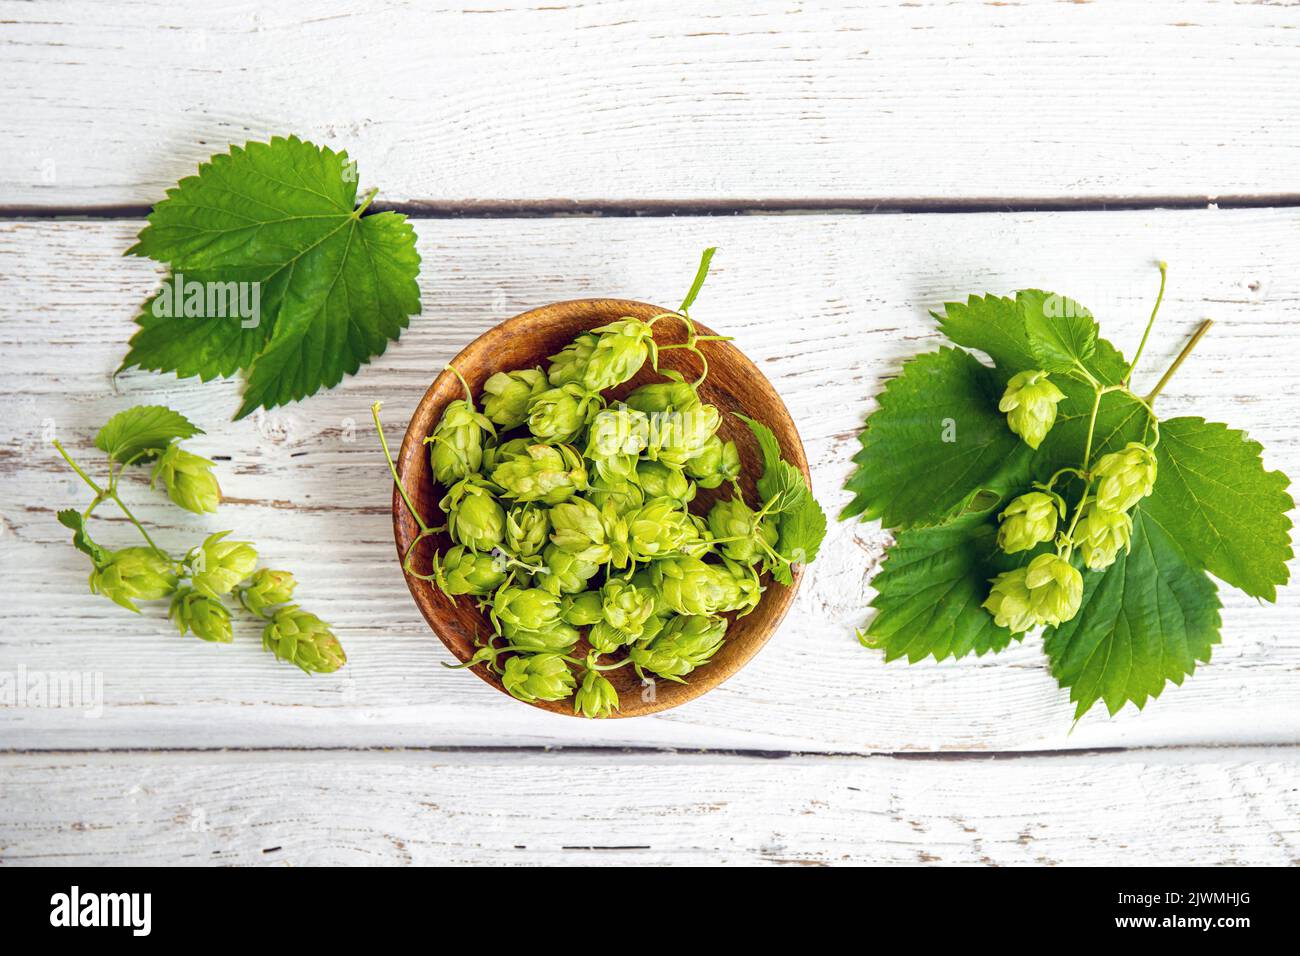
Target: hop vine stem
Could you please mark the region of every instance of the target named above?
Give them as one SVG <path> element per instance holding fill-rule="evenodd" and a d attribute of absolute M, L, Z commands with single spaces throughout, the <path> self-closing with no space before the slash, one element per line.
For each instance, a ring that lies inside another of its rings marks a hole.
<path fill-rule="evenodd" d="M 1153 404 L 1155 400 L 1199 342 L 1214 324 L 1213 320 L 1205 319 L 1161 378 L 1153 390 L 1145 397 L 1144 402 L 1149 406 Z"/>
<path fill-rule="evenodd" d="M 87 517 L 102 500 L 113 500 L 130 522 L 134 525 L 151 548 L 169 561 L 173 560 L 169 554 L 157 546 L 144 527 L 118 495 L 114 481 L 109 489 L 105 489 L 87 475 L 73 459 L 59 441 L 55 439 L 52 444 L 71 468 L 95 493 L 96 499 L 82 516 Z"/>

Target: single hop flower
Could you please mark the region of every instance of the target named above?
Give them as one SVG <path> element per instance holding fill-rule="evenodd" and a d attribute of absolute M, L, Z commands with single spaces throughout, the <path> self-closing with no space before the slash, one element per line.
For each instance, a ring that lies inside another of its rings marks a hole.
<path fill-rule="evenodd" d="M 585 495 L 587 499 L 598 508 L 603 510 L 608 502 L 618 514 L 625 514 L 637 510 L 650 496 L 636 482 L 640 477 L 634 476 L 631 480 L 599 481 L 589 487 Z"/>
<path fill-rule="evenodd" d="M 601 592 L 593 590 L 565 596 L 561 599 L 561 619 L 571 625 L 580 627 L 591 626 L 605 619 Z"/>
<path fill-rule="evenodd" d="M 672 410 L 684 412 L 698 408 L 701 403 L 696 390 L 692 384 L 686 382 L 681 374 L 673 370 L 666 370 L 661 373 L 670 381 L 647 384 L 636 389 L 626 398 L 626 404 L 630 407 L 649 414 Z"/>
<path fill-rule="evenodd" d="M 159 457 L 153 468 L 150 483 L 151 488 L 161 479 L 172 501 L 179 506 L 194 513 L 215 513 L 221 498 L 220 487 L 211 469 L 213 462 L 183 450 L 178 443 L 172 443 Z"/>
<path fill-rule="evenodd" d="M 647 561 L 668 555 L 684 552 L 688 545 L 699 540 L 700 534 L 681 502 L 671 498 L 657 498 L 631 514 L 628 520 L 629 545 L 633 559 L 639 561 Z"/>
<path fill-rule="evenodd" d="M 228 594 L 255 571 L 258 559 L 256 550 L 250 542 L 222 540 L 232 532 L 226 531 L 210 535 L 197 549 L 192 549 L 187 558 L 192 584 L 197 591 L 213 598 Z"/>
<path fill-rule="evenodd" d="M 708 489 L 716 488 L 724 482 L 737 479 L 742 469 L 738 450 L 734 442 L 724 442 L 715 433 L 696 454 L 684 463 L 684 470 L 689 477 L 697 481 L 700 487 Z"/>
<path fill-rule="evenodd" d="M 579 384 L 570 384 L 551 388 L 534 396 L 529 405 L 527 423 L 530 432 L 542 443 L 565 443 L 573 441 L 590 422 L 601 407 L 599 397 L 584 390 Z"/>
<path fill-rule="evenodd" d="M 585 456 L 593 461 L 601 478 L 606 481 L 623 481 L 635 475 L 639 455 L 649 443 L 650 420 L 645 413 L 622 406 L 616 408 L 606 408 L 596 414 L 589 428 Z"/>
<path fill-rule="evenodd" d="M 658 461 L 643 459 L 636 466 L 636 480 L 643 491 L 646 499 L 669 498 L 674 500 L 684 507 L 695 498 L 697 490 L 695 484 L 687 478 L 681 469 L 670 466 Z"/>
<path fill-rule="evenodd" d="M 560 621 L 560 599 L 554 594 L 541 588 L 522 588 L 507 586 L 497 591 L 492 603 L 491 616 L 504 629 L 512 629 L 518 631 L 542 631 Z"/>
<path fill-rule="evenodd" d="M 139 609 L 134 602 L 138 600 L 150 601 L 165 598 L 176 589 L 178 578 L 171 561 L 152 548 L 144 547 L 129 547 L 108 553 L 105 561 L 97 565 L 90 574 L 89 585 L 92 593 L 102 594 L 124 608 L 139 613 Z"/>
<path fill-rule="evenodd" d="M 432 434 L 424 440 L 430 446 L 430 462 L 437 482 L 447 487 L 462 479 L 478 472 L 482 463 L 484 434 L 495 435 L 491 421 L 484 415 L 476 411 L 468 400 L 460 399 L 449 403 Z"/>
<path fill-rule="evenodd" d="M 574 714 L 581 714 L 588 718 L 606 718 L 619 709 L 620 703 L 618 694 L 612 683 L 595 670 L 588 670 L 584 676 L 583 681 L 575 696 L 574 703 Z"/>
<path fill-rule="evenodd" d="M 535 368 L 508 372 L 498 372 L 489 377 L 484 384 L 481 399 L 483 412 L 490 421 L 507 429 L 519 427 L 526 421 L 529 402 L 548 387 L 547 378 L 541 370 Z"/>
<path fill-rule="evenodd" d="M 655 639 L 647 644 L 634 646 L 628 654 L 637 669 L 649 671 L 667 679 L 680 682 L 682 677 L 708 662 L 723 645 L 727 624 L 726 619 L 702 615 L 674 617 Z"/>
<path fill-rule="evenodd" d="M 731 597 L 732 583 L 723 579 L 727 569 L 709 565 L 694 557 L 673 557 L 655 561 L 650 567 L 651 580 L 660 593 L 662 606 L 682 615 L 706 615 L 714 613 Z"/>
<path fill-rule="evenodd" d="M 720 415 L 715 405 L 702 404 L 690 409 L 682 410 L 671 409 L 651 415 L 650 440 L 646 453 L 650 458 L 675 467 L 682 467 L 689 460 L 702 452 L 715 434 L 720 424 Z"/>
<path fill-rule="evenodd" d="M 181 587 L 174 593 L 170 607 L 169 615 L 182 635 L 192 632 L 201 639 L 210 642 L 231 643 L 233 636 L 230 611 L 221 602 L 202 594 L 189 587 Z"/>
<path fill-rule="evenodd" d="M 1031 630 L 1037 624 L 1030 603 L 1030 595 L 1025 580 L 1027 572 L 1026 568 L 1018 568 L 997 575 L 993 580 L 990 595 L 982 605 L 993 617 L 996 624 L 1016 634 Z"/>
<path fill-rule="evenodd" d="M 732 560 L 724 556 L 722 566 L 708 565 L 712 568 L 722 595 L 714 607 L 717 612 L 739 612 L 739 616 L 744 616 L 754 609 L 760 601 L 763 590 L 756 567 Z"/>
<path fill-rule="evenodd" d="M 271 607 L 289 602 L 296 587 L 296 581 L 290 572 L 263 568 L 256 571 L 240 591 L 241 602 L 253 613 L 264 616 L 266 611 Z"/>
<path fill-rule="evenodd" d="M 297 605 L 288 605 L 276 611 L 263 630 L 263 646 L 279 660 L 294 664 L 307 673 L 329 673 L 337 670 L 346 663 L 346 656 L 339 642 L 327 625 L 315 615 L 302 610 Z"/>
<path fill-rule="evenodd" d="M 588 487 L 588 474 L 581 455 L 572 446 L 565 444 L 550 445 L 539 443 L 529 443 L 520 448 L 504 449 L 494 457 L 494 466 L 491 473 L 492 482 L 501 488 L 502 496 L 521 502 L 540 502 L 550 505 L 561 503 Z"/>
<path fill-rule="evenodd" d="M 1026 568 L 1024 583 L 1028 589 L 1030 608 L 1037 623 L 1046 625 L 1057 626 L 1073 618 L 1078 612 L 1082 599 L 1083 583 L 1081 573 L 1065 559 L 1055 554 L 1043 554 L 1033 559 Z"/>
<path fill-rule="evenodd" d="M 562 621 L 558 621 L 537 631 L 531 631 L 514 628 L 506 628 L 506 635 L 512 647 L 518 650 L 535 653 L 540 652 L 566 653 L 572 650 L 580 638 L 580 634 L 576 628 Z"/>
<path fill-rule="evenodd" d="M 588 645 L 598 654 L 610 654 L 632 643 L 635 639 L 633 635 L 602 620 L 590 627 L 587 634 Z"/>
<path fill-rule="evenodd" d="M 552 653 L 541 653 L 530 656 L 515 656 L 507 660 L 502 677 L 502 684 L 511 695 L 525 702 L 562 700 L 574 692 L 576 681 L 567 664 L 560 655 Z"/>
<path fill-rule="evenodd" d="M 489 553 L 473 551 L 459 544 L 447 550 L 445 554 L 439 555 L 435 554 L 433 570 L 435 583 L 443 593 L 451 597 L 462 595 L 484 596 L 493 592 L 505 581 L 506 572 L 501 568 L 497 557 Z"/>
<path fill-rule="evenodd" d="M 1126 512 L 1152 492 L 1157 477 L 1157 460 L 1152 449 L 1138 442 L 1129 442 L 1123 450 L 1102 456 L 1093 470 L 1093 477 L 1098 480 L 1096 502 L 1099 507 L 1112 512 Z"/>
<path fill-rule="evenodd" d="M 625 632 L 634 639 L 640 635 L 645 622 L 655 611 L 655 597 L 653 592 L 639 588 L 635 584 L 616 578 L 607 582 L 601 591 L 603 619 L 611 626 Z"/>
<path fill-rule="evenodd" d="M 1073 544 L 1081 553 L 1087 568 L 1094 571 L 1103 570 L 1113 564 L 1121 547 L 1127 553 L 1130 546 L 1132 519 L 1127 513 L 1109 511 L 1090 501 L 1084 505 L 1074 532 Z"/>
<path fill-rule="evenodd" d="M 505 535 L 505 546 L 515 558 L 527 558 L 539 554 L 549 539 L 550 523 L 548 514 L 545 509 L 525 505 L 513 508 L 506 512 Z"/>
<path fill-rule="evenodd" d="M 1055 421 L 1057 412 L 1056 406 L 1066 395 L 1049 380 L 1047 373 L 1043 371 L 1024 371 L 1011 378 L 999 403 L 999 410 L 1006 413 L 1010 429 L 1017 434 L 1032 448 L 1037 449 Z"/>
<path fill-rule="evenodd" d="M 762 519 L 739 498 L 717 501 L 708 514 L 708 527 L 713 537 L 723 541 L 718 547 L 724 555 L 737 561 L 749 564 L 764 557 L 766 553 L 762 545 L 774 547 L 778 538 L 778 529 L 766 517 Z"/>
<path fill-rule="evenodd" d="M 451 538 L 460 544 L 478 551 L 489 551 L 501 543 L 505 533 L 505 511 L 481 479 L 475 476 L 458 481 L 440 502 L 439 507 L 448 514 L 447 528 Z"/>
<path fill-rule="evenodd" d="M 652 327 L 642 320 L 628 317 L 593 330 L 598 336 L 595 346 L 587 361 L 582 383 L 588 391 L 595 392 L 614 387 L 632 378 L 648 358 L 653 337 Z"/>
<path fill-rule="evenodd" d="M 590 333 L 583 333 L 556 354 L 549 357 L 550 365 L 547 372 L 548 383 L 553 387 L 559 387 L 571 384 L 581 385 L 585 377 L 588 362 L 597 345 L 597 336 Z"/>
<path fill-rule="evenodd" d="M 596 562 L 588 561 L 553 544 L 549 544 L 543 549 L 542 558 L 543 565 L 536 575 L 537 586 L 555 595 L 576 594 L 585 590 L 587 581 L 599 571 L 600 565 Z"/>
<path fill-rule="evenodd" d="M 1058 496 L 1039 492 L 1029 492 L 1012 500 L 999 517 L 998 545 L 1005 553 L 1014 553 L 1031 549 L 1042 543 L 1052 540 L 1056 532 L 1058 518 L 1064 515 L 1064 504 Z"/>

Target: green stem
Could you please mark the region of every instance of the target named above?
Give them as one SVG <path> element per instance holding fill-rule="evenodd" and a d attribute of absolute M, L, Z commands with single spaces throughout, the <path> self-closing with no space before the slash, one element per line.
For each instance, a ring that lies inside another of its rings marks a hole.
<path fill-rule="evenodd" d="M 466 401 L 472 405 L 473 401 L 472 391 L 461 374 L 454 366 L 449 363 L 446 367 L 449 370 L 451 370 L 462 386 L 465 392 L 466 397 Z"/>
<path fill-rule="evenodd" d="M 91 479 L 71 457 L 57 439 L 51 442 L 73 471 L 96 493 L 96 499 L 83 515 L 88 516 L 101 501 L 112 499 L 131 523 L 135 526 L 149 546 L 152 549 L 169 561 L 173 560 L 169 554 L 157 546 L 143 526 L 113 488 L 105 489 Z"/>
<path fill-rule="evenodd" d="M 1133 370 L 1136 368 L 1144 349 L 1161 305 L 1166 284 L 1167 272 L 1167 263 L 1161 260 L 1158 264 L 1160 275 L 1160 285 L 1158 295 L 1149 320 L 1136 353 L 1123 382 L 1127 386 L 1131 379 Z"/>
<path fill-rule="evenodd" d="M 1145 397 L 1144 402 L 1149 406 L 1153 405 L 1155 400 L 1202 338 L 1206 334 L 1213 324 L 1213 320 L 1206 319 L 1199 327 L 1151 392 Z"/>
<path fill-rule="evenodd" d="M 359 219 L 377 195 L 378 189 L 373 187 L 363 198 L 362 203 L 352 212 L 352 218 Z"/>
<path fill-rule="evenodd" d="M 107 497 L 108 493 L 102 488 L 82 470 L 80 466 L 75 462 L 57 439 L 54 439 L 52 444 L 68 464 L 81 479 L 102 499 Z"/>
<path fill-rule="evenodd" d="M 384 434 L 379 416 L 379 412 L 382 406 L 382 402 L 375 402 L 371 407 L 373 417 L 384 454 L 388 464 L 394 482 L 407 508 L 419 527 L 422 535 L 428 534 L 430 530 L 423 520 L 410 499 L 399 477 Z"/>

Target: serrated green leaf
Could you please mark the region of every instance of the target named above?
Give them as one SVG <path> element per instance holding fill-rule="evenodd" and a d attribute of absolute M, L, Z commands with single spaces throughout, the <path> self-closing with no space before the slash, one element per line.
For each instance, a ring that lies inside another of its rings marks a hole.
<path fill-rule="evenodd" d="M 137 455 L 141 456 L 138 461 L 148 460 L 174 441 L 202 434 L 201 430 L 180 413 L 164 406 L 144 405 L 130 408 L 116 414 L 100 429 L 95 439 L 96 446 L 116 462 L 125 463 Z"/>
<path fill-rule="evenodd" d="M 1249 439 L 1244 432 L 1194 417 L 1169 419 L 1161 423 L 1156 486 L 1151 497 L 1143 504 L 1144 513 L 1179 541 L 1193 560 L 1219 578 L 1255 597 L 1275 601 L 1277 588 L 1289 579 L 1287 564 L 1293 554 L 1290 538 L 1292 499 L 1287 490 L 1290 480 L 1280 471 L 1264 471 L 1261 445 Z"/>
<path fill-rule="evenodd" d="M 879 396 L 880 407 L 869 416 L 860 440 L 864 446 L 853 458 L 858 467 L 845 486 L 856 495 L 840 518 L 860 515 L 865 519 L 880 518 L 887 528 L 905 528 L 939 523 L 964 510 L 977 495 L 995 504 L 1009 487 L 1027 480 L 1028 449 L 1010 429 L 996 407 L 1006 380 L 1002 374 L 988 368 L 962 349 L 945 348 L 910 360 Z"/>
<path fill-rule="evenodd" d="M 989 592 L 989 579 L 1028 558 L 1003 555 L 996 548 L 996 525 L 985 518 L 968 517 L 944 526 L 904 531 L 896 539 L 872 585 L 877 592 L 870 605 L 877 610 L 860 640 L 868 647 L 884 649 L 886 661 L 906 657 L 912 664 L 930 655 L 938 660 L 1005 649 L 1011 641 L 1023 638 L 995 624 L 991 615 L 981 606 Z"/>
<path fill-rule="evenodd" d="M 1068 687 L 1079 718 L 1098 700 L 1103 700 L 1112 716 L 1130 701 L 1141 709 L 1149 699 L 1158 697 L 1167 682 L 1179 684 L 1194 671 L 1197 662 L 1209 662 L 1212 646 L 1219 642 L 1220 605 L 1214 584 L 1165 531 L 1146 514 L 1144 504 L 1134 512 L 1130 553 L 1122 554 L 1105 573 L 1085 573 L 1082 605 L 1073 620 L 1045 632 L 1044 647 L 1061 687 Z"/>
<path fill-rule="evenodd" d="M 57 512 L 57 520 L 63 525 L 74 532 L 73 537 L 73 543 L 76 548 L 91 557 L 93 562 L 97 565 L 102 564 L 105 559 L 105 551 L 91 539 L 85 529 L 85 520 L 80 513 L 72 509 L 65 509 Z"/>
<path fill-rule="evenodd" d="M 200 166 L 198 175 L 183 179 L 154 209 L 130 254 L 146 256 L 208 281 L 259 281 L 263 283 L 263 342 L 257 342 L 257 332 L 219 327 L 195 329 L 190 318 L 171 319 L 172 326 L 144 321 L 125 363 L 208 377 L 230 374 L 235 363 L 251 372 L 239 416 L 302 398 L 336 383 L 385 350 L 420 309 L 414 232 L 404 217 L 394 213 L 363 216 L 356 206 L 357 176 L 346 155 L 291 137 L 236 147 Z M 198 345 L 187 358 L 182 354 L 186 343 Z"/>
<path fill-rule="evenodd" d="M 1081 365 L 1088 367 L 1095 351 L 1098 337 L 1098 327 L 1090 312 L 1072 299 L 1039 290 L 1021 290 L 1016 293 L 1016 304 L 1023 318 L 1030 349 L 1036 360 L 1038 367 L 1049 372 L 1064 372 Z"/>
<path fill-rule="evenodd" d="M 793 564 L 811 563 L 815 559 L 827 529 L 827 521 L 824 511 L 814 497 L 802 472 L 782 458 L 778 439 L 767 426 L 746 416 L 738 414 L 755 436 L 764 462 L 764 470 L 757 483 L 757 490 L 765 505 L 776 500 L 767 511 L 778 520 L 777 553 Z M 779 582 L 790 585 L 792 578 L 788 567 L 778 567 L 772 572 Z"/>
<path fill-rule="evenodd" d="M 815 560 L 827 530 L 827 519 L 824 511 L 806 487 L 794 506 L 780 516 L 778 528 L 779 534 L 776 551 L 793 564 L 808 564 Z"/>
<path fill-rule="evenodd" d="M 941 331 L 956 344 L 984 352 L 1009 376 L 1016 372 L 1036 367 L 1036 360 L 1030 348 L 1022 314 L 1013 298 L 971 295 L 966 303 L 946 302 L 944 314 L 932 313 L 939 322 Z"/>

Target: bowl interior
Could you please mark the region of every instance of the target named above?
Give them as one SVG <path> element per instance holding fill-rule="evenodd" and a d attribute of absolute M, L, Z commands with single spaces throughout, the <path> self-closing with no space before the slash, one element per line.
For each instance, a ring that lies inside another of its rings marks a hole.
<path fill-rule="evenodd" d="M 485 380 L 494 372 L 539 366 L 582 332 L 629 315 L 644 319 L 669 310 L 629 300 L 590 299 L 557 303 L 523 313 L 491 329 L 469 344 L 452 362 L 478 398 Z M 808 477 L 805 453 L 788 412 L 772 386 L 752 362 L 729 342 L 706 342 L 699 345 L 709 361 L 709 374 L 699 390 L 703 401 L 716 405 L 721 413 L 720 436 L 737 444 L 744 465 L 740 482 L 751 508 L 758 503 L 754 484 L 762 469 L 760 452 L 747 426 L 732 413 L 740 412 L 768 425 L 777 436 L 784 456 Z M 758 606 L 741 619 L 732 615 L 725 644 L 709 663 L 688 676 L 686 685 L 662 680 L 644 687 L 630 666 L 607 673 L 622 699 L 618 716 L 635 716 L 672 708 L 705 692 L 739 670 L 770 637 L 789 608 L 802 576 L 802 568 L 796 568 L 790 588 L 764 578 L 765 591 Z M 444 370 L 435 380 L 415 410 L 396 461 L 398 473 L 422 516 L 432 526 L 443 522 L 437 503 L 446 491 L 434 481 L 424 438 L 431 433 L 448 403 L 463 396 L 463 388 L 451 372 Z M 434 632 L 461 662 L 468 660 L 476 648 L 475 641 L 492 633 L 489 621 L 469 596 L 452 601 L 431 583 L 405 575 L 414 599 Z M 394 488 L 393 501 L 394 527 L 399 561 L 415 539 L 419 529 Z M 660 367 L 679 370 L 690 382 L 699 377 L 700 360 L 684 348 L 661 352 Z M 444 534 L 425 538 L 416 549 L 413 567 L 427 573 L 434 552 L 447 549 L 452 543 Z M 655 338 L 661 345 L 685 341 L 682 322 L 664 318 L 655 324 Z M 617 399 L 644 383 L 663 380 L 647 364 L 632 381 L 606 393 L 606 398 Z M 701 489 L 690 507 L 693 512 L 705 514 L 723 487 L 717 491 Z M 572 714 L 572 700 L 534 704 L 548 711 Z M 506 694 L 498 678 L 480 664 L 471 670 Z M 714 334 L 697 323 L 699 335 Z"/>

